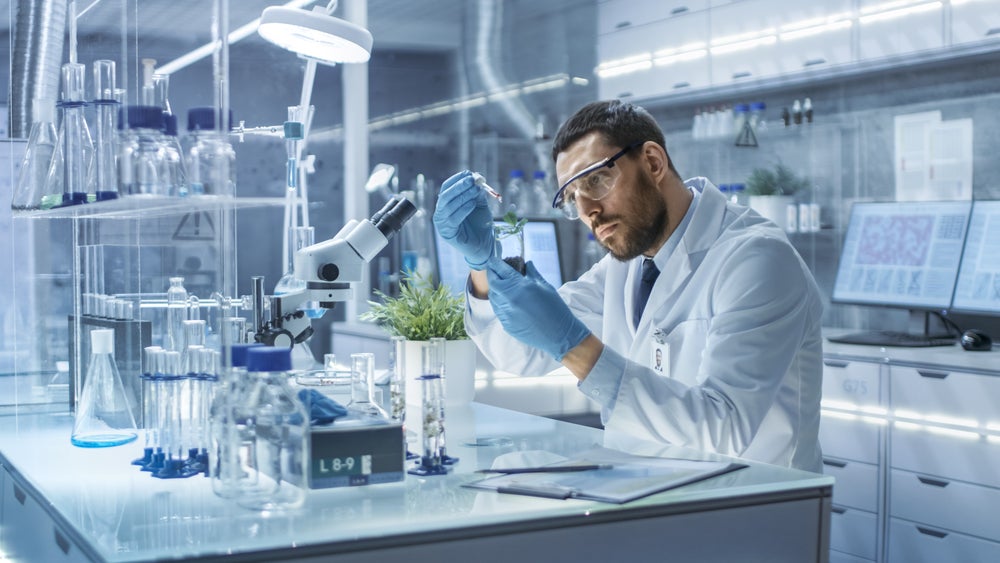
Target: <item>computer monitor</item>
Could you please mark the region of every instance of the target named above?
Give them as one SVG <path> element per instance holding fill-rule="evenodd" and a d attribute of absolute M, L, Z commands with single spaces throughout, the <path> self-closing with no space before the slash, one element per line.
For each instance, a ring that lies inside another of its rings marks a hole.
<path fill-rule="evenodd" d="M 543 278 L 555 287 L 559 287 L 564 281 L 561 268 L 557 225 L 555 219 L 529 219 L 524 228 L 525 260 L 532 261 Z M 437 269 L 439 282 L 448 287 L 457 295 L 464 295 L 469 269 L 462 255 L 442 239 L 435 229 L 435 239 L 437 246 Z M 496 224 L 504 224 L 499 219 Z"/>
<path fill-rule="evenodd" d="M 997 243 L 1000 238 L 1000 201 L 974 201 L 952 305 L 954 311 L 984 314 L 1000 314 L 1000 247 Z"/>
<path fill-rule="evenodd" d="M 929 334 L 929 313 L 947 310 L 951 306 L 972 202 L 919 202 L 856 203 L 852 208 L 831 300 L 838 303 L 896 307 L 924 313 L 923 334 L 884 331 L 845 335 L 829 339 L 836 342 L 890 346 L 921 346 L 954 344 L 954 336 L 949 334 Z"/>

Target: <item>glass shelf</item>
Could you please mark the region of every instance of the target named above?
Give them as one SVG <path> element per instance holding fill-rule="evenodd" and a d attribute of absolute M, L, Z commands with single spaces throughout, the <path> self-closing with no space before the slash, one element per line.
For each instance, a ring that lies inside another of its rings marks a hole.
<path fill-rule="evenodd" d="M 152 217 L 167 216 L 196 211 L 209 211 L 234 210 L 261 207 L 275 207 L 284 205 L 285 198 L 270 197 L 243 198 L 226 196 L 194 197 L 183 198 L 166 196 L 131 196 L 113 200 L 35 211 L 14 211 L 14 217 L 23 217 L 53 219 L 72 218 L 95 218 L 128 219 L 140 217 Z"/>

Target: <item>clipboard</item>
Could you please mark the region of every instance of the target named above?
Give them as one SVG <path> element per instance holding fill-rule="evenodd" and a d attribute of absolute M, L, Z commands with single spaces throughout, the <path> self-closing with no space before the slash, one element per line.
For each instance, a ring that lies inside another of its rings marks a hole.
<path fill-rule="evenodd" d="M 634 456 L 604 448 L 598 448 L 577 457 L 546 466 L 551 467 L 588 463 L 610 465 L 610 468 L 575 472 L 526 473 L 495 476 L 464 484 L 468 488 L 555 499 L 576 499 L 621 504 L 660 492 L 680 487 L 744 468 L 746 464 L 727 461 L 711 461 Z"/>

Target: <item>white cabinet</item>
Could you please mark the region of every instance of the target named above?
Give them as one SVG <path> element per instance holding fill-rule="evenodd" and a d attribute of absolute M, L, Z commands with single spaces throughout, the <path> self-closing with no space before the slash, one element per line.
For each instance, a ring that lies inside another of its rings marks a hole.
<path fill-rule="evenodd" d="M 605 34 L 631 27 L 640 26 L 648 23 L 707 9 L 710 0 L 609 0 L 598 4 L 598 34 Z"/>
<path fill-rule="evenodd" d="M 835 505 L 832 510 L 831 521 L 831 534 L 830 541 L 832 550 L 862 558 L 864 560 L 875 561 L 877 553 L 877 515 L 870 512 L 837 506 Z"/>
<path fill-rule="evenodd" d="M 1000 560 L 1000 544 L 962 534 L 940 530 L 927 526 L 890 517 L 889 530 L 888 563 L 933 563 L 950 562 L 973 563 L 994 563 Z"/>
<path fill-rule="evenodd" d="M 7 559 L 14 561 L 44 561 L 48 563 L 65 562 L 85 562 L 90 560 L 75 545 L 70 542 L 69 537 L 54 522 L 38 502 L 4 469 L 0 469 L 0 473 L 4 474 L 0 481 L 3 487 L 2 500 L 2 512 L 3 518 L 0 522 L 0 544 Z"/>
<path fill-rule="evenodd" d="M 860 60 L 871 60 L 904 55 L 944 47 L 944 5 L 939 2 L 927 2 L 917 6 L 886 10 L 887 3 L 883 0 L 862 0 L 859 7 L 860 11 L 857 18 L 859 29 L 859 48 L 858 55 Z"/>
<path fill-rule="evenodd" d="M 957 45 L 979 42 L 994 41 L 1000 41 L 1000 4 L 995 0 L 968 0 L 961 3 L 953 1 L 951 5 L 951 45 Z"/>

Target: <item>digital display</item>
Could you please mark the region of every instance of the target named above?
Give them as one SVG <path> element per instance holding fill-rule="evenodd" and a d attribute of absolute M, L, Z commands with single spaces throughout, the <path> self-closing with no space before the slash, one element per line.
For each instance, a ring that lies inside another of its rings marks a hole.
<path fill-rule="evenodd" d="M 1000 313 L 1000 243 L 1000 201 L 975 201 L 973 206 L 952 306 L 954 310 L 978 313 Z"/>
<path fill-rule="evenodd" d="M 525 261 L 532 261 L 543 278 L 557 289 L 563 283 L 556 225 L 555 220 L 531 219 L 524 225 Z M 435 229 L 437 249 L 437 262 L 439 279 L 442 284 L 450 288 L 455 295 L 464 295 L 469 268 L 461 254 L 441 238 Z M 511 252 L 510 244 L 517 244 L 509 239 L 503 242 L 504 253 Z M 503 221 L 497 220 L 495 225 L 505 225 Z"/>
<path fill-rule="evenodd" d="M 944 202 L 856 203 L 852 208 L 832 297 L 833 302 L 895 306 L 916 309 L 947 309 L 951 304 L 972 202 Z"/>

